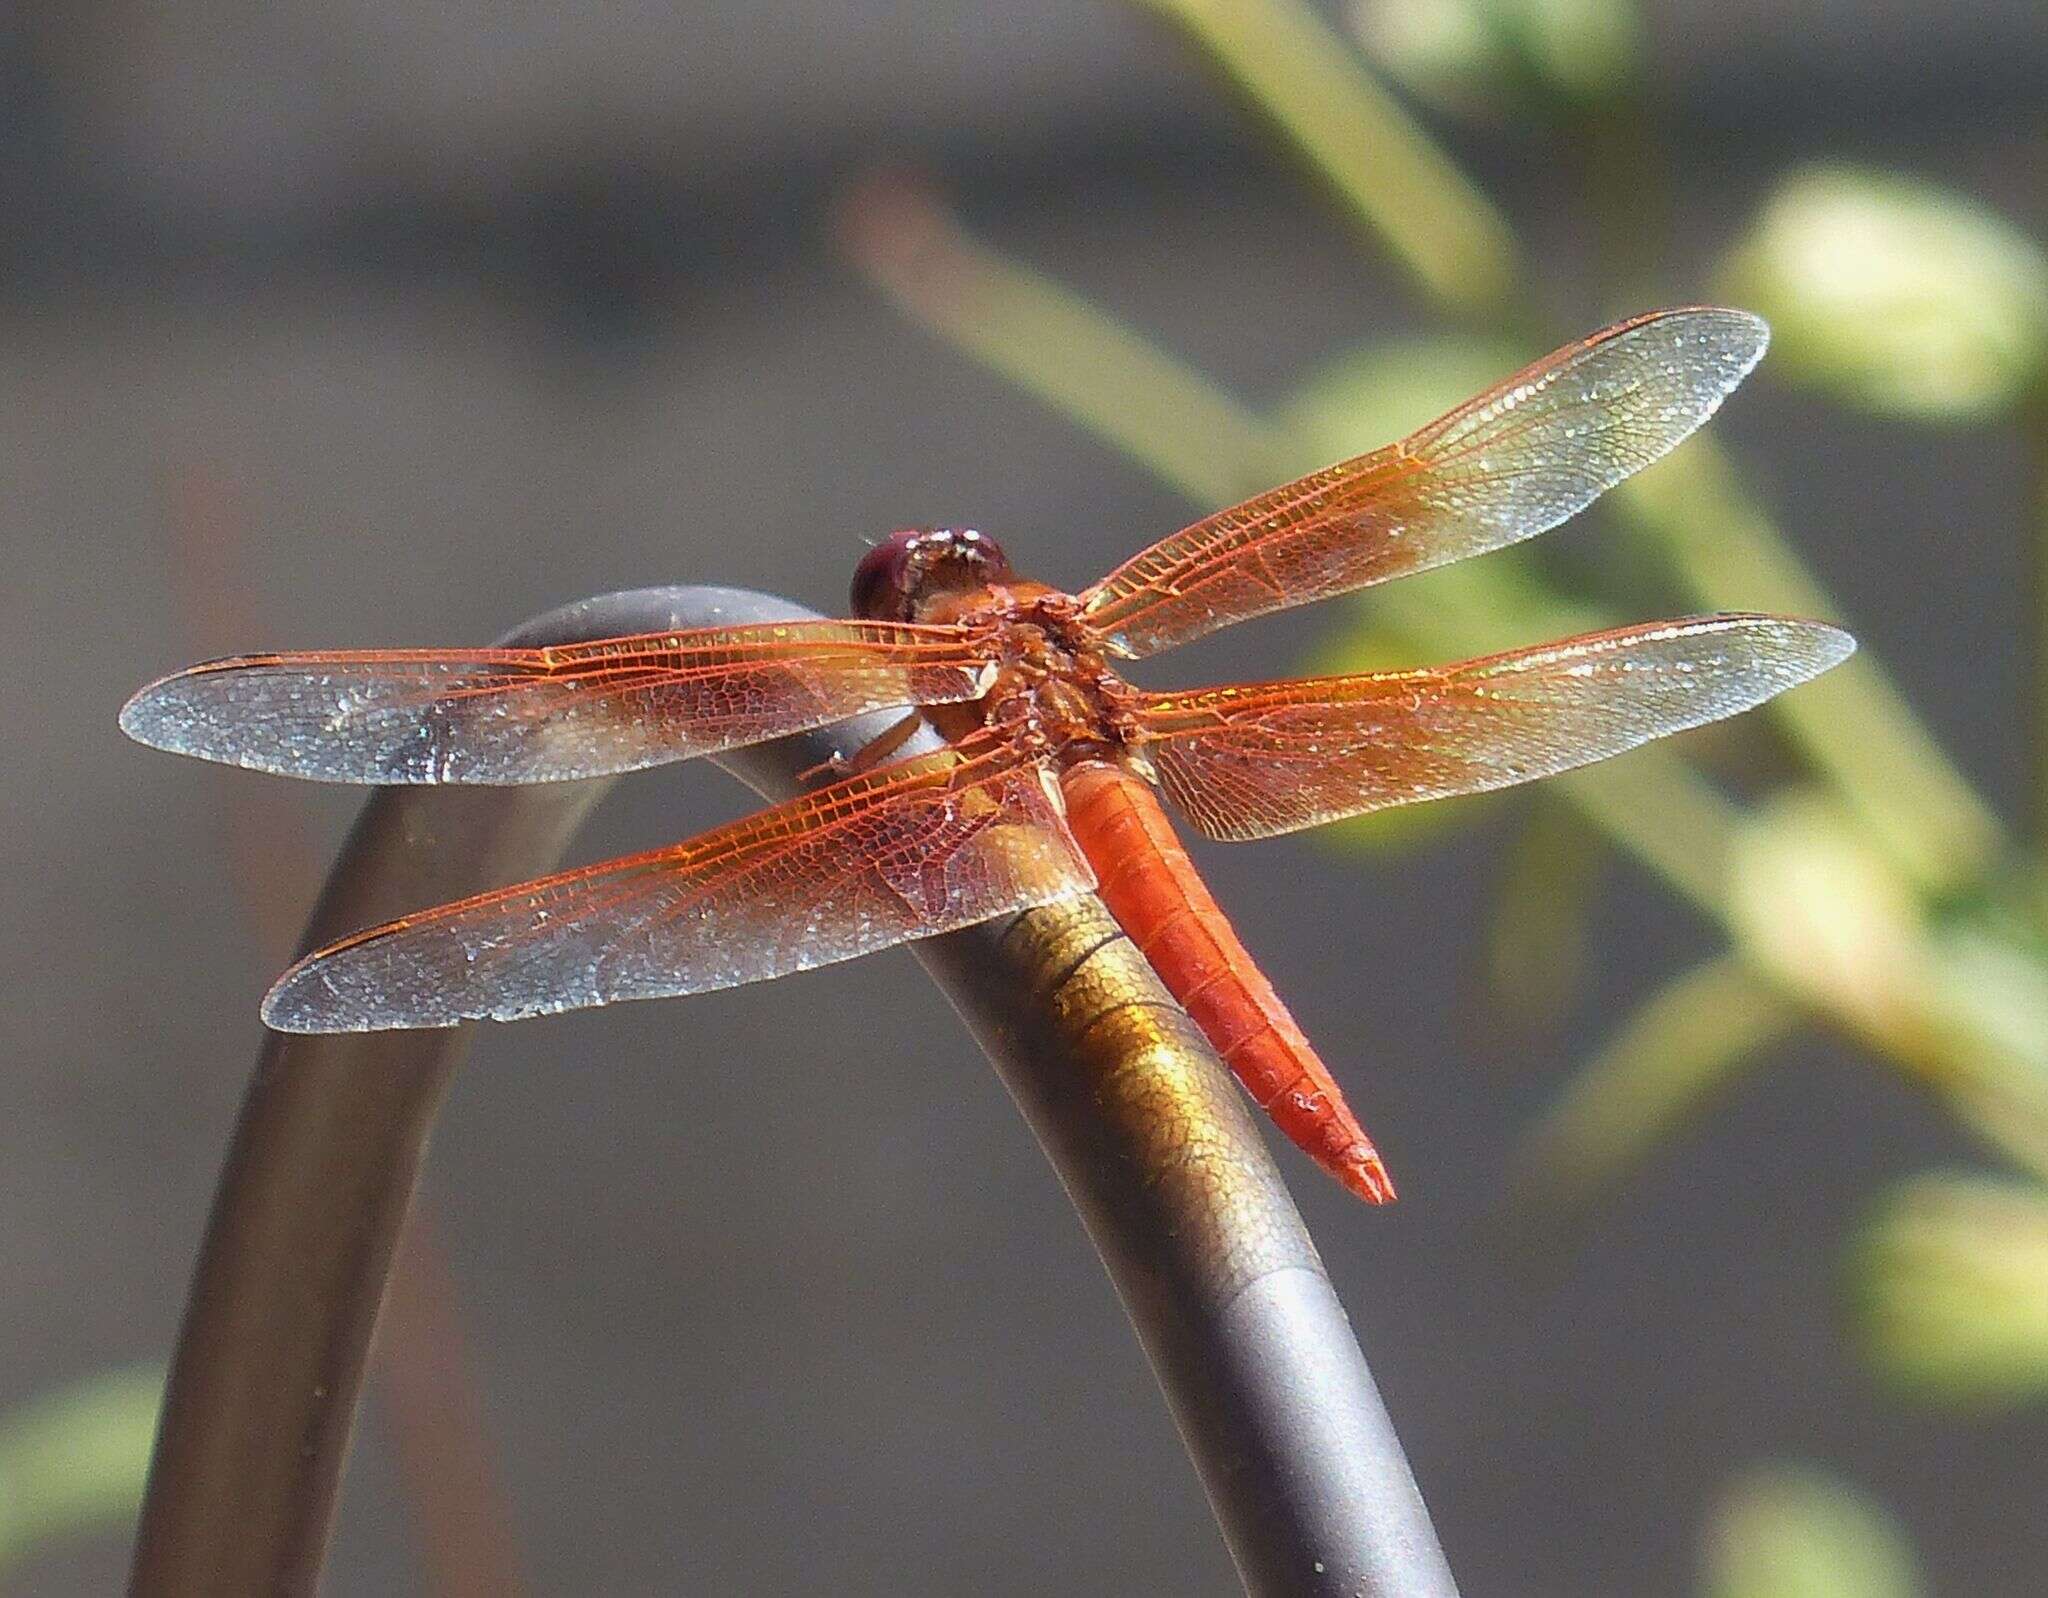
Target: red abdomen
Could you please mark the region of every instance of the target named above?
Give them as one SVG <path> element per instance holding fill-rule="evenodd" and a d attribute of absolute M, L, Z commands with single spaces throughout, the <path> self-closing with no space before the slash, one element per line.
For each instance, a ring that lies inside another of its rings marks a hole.
<path fill-rule="evenodd" d="M 1393 1184 L 1367 1135 L 1301 1030 L 1240 942 L 1193 867 L 1147 783 L 1116 765 L 1090 761 L 1067 770 L 1062 783 L 1071 828 L 1098 876 L 1098 891 L 1124 929 L 1251 1095 L 1286 1134 L 1353 1192 L 1375 1204 L 1392 1201 Z"/>

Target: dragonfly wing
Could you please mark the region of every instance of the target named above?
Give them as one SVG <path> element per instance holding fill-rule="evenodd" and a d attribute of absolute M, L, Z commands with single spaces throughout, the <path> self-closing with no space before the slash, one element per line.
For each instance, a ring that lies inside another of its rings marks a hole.
<path fill-rule="evenodd" d="M 1148 696 L 1139 712 L 1142 744 L 1165 790 L 1201 833 L 1221 840 L 1267 837 L 1383 807 L 1498 788 L 1579 767 L 1657 738 L 1747 710 L 1841 662 L 1855 647 L 1849 635 L 1824 623 L 1759 616 L 1731 615 L 1626 628 L 1430 670 L 1317 679 Z"/>
<path fill-rule="evenodd" d="M 1095 881 L 1038 766 L 997 747 L 976 755 L 949 749 L 835 784 L 668 848 L 564 873 L 406 917 L 319 950 L 287 971 L 264 1001 L 264 1020 L 281 1031 L 328 1032 L 450 1025 L 466 1019 L 510 1020 L 617 1001 L 692 993 L 761 980 L 849 958 L 1086 891 Z"/>
<path fill-rule="evenodd" d="M 992 668 L 986 636 L 955 627 L 823 620 L 690 630 L 542 649 L 422 650 L 246 655 L 197 666 L 142 689 L 123 709 L 120 725 L 133 737 L 154 747 L 283 775 L 335 782 L 508 784 L 613 774 L 762 741 L 891 706 L 970 700 L 985 690 Z"/>
<path fill-rule="evenodd" d="M 1664 455 L 1705 421 L 1762 356 L 1769 330 L 1755 315 L 1728 309 L 1692 308 L 1659 312 L 1615 325 L 1554 353 L 1396 444 L 1321 471 L 1203 520 L 1134 557 L 1083 594 L 1085 616 L 1113 648 L 1132 657 L 1153 654 L 1229 624 L 1492 550 L 1555 527 L 1618 482 Z"/>

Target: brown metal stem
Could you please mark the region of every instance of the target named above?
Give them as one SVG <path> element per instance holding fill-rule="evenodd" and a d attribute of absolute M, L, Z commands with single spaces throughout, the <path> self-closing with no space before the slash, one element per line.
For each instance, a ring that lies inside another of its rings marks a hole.
<path fill-rule="evenodd" d="M 1419 1493 L 1349 1322 L 1233 1079 L 1099 901 L 1091 896 L 918 945 L 918 954 L 992 1060 L 1050 1157 L 1117 1287 L 1175 1417 L 1249 1594 L 1346 1595 L 1350 1598 L 1455 1598 L 1455 1589 Z"/>
<path fill-rule="evenodd" d="M 1081 1213 L 1151 1359 L 1251 1593 L 1454 1598 L 1455 1588 L 1363 1358 L 1307 1235 L 1227 1074 L 1096 899 L 1086 898 L 926 942 L 916 950 L 1004 1077 Z M 143 1598 L 197 1593 L 310 1594 L 324 1558 L 378 1306 L 433 1122 L 473 1029 L 265 1039 L 225 1166 L 177 1348 L 138 1538 L 131 1591 Z M 595 783 L 546 788 L 380 791 L 365 808 L 307 930 L 311 945 L 407 910 L 547 869 L 602 789 Z M 606 596 L 537 618 L 511 641 L 537 643 L 798 615 L 787 603 L 731 590 L 676 588 Z M 737 754 L 724 763 L 764 793 L 787 794 L 800 770 L 887 730 L 890 716 Z"/>

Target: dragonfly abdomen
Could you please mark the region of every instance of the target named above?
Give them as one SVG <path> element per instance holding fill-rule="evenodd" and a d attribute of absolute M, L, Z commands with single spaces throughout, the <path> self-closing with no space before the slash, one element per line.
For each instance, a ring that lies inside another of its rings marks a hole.
<path fill-rule="evenodd" d="M 1194 869 L 1148 784 L 1110 761 L 1087 761 L 1067 769 L 1062 784 L 1071 829 L 1098 875 L 1097 890 L 1124 929 L 1249 1093 L 1289 1138 L 1356 1194 L 1378 1204 L 1393 1200 L 1394 1187 L 1372 1143 L 1305 1035 L 1244 947 Z"/>

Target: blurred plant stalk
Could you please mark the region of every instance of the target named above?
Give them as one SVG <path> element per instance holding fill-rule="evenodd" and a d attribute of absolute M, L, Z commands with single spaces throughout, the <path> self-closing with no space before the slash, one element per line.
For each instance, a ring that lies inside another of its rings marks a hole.
<path fill-rule="evenodd" d="M 2030 596 L 2034 629 L 2030 713 L 2034 736 L 2031 795 L 2033 839 L 2036 849 L 2048 859 L 2048 373 L 2042 374 L 2024 400 L 2023 414 L 2030 471 L 2030 528 L 2032 547 L 2028 567 L 2031 586 Z"/>
<path fill-rule="evenodd" d="M 1354 52 L 1313 10 L 1289 0 L 1136 0 L 1136 4 L 1187 33 L 1215 68 L 1302 153 L 1308 166 L 1330 185 L 1358 223 L 1380 242 L 1426 294 L 1455 313 L 1474 319 L 1513 319 L 1523 273 L 1517 240 L 1506 218 L 1370 75 L 1356 69 Z"/>
<path fill-rule="evenodd" d="M 1792 1034 L 1803 1016 L 1799 1009 L 1737 959 L 1714 958 L 1675 978 L 1643 1005 L 1579 1073 L 1524 1141 L 1510 1182 L 1508 1210 L 1520 1235 L 1544 1235 L 1576 1223 L 1645 1153 L 1683 1128 L 1763 1050 Z"/>
<path fill-rule="evenodd" d="M 151 1364 L 102 1373 L 36 1399 L 0 1419 L 0 1588 L 6 1587 L 10 1575 L 48 1543 L 79 1536 L 110 1534 L 132 1522 L 141 1501 L 164 1383 L 163 1367 Z"/>
<path fill-rule="evenodd" d="M 1347 10 L 1352 31 L 1371 60 L 1408 91 L 1435 109 L 1469 119 L 1498 121 L 1512 115 L 1579 107 L 1602 108 L 1633 96 L 1642 48 L 1642 23 L 1630 0 L 1350 0 Z"/>

